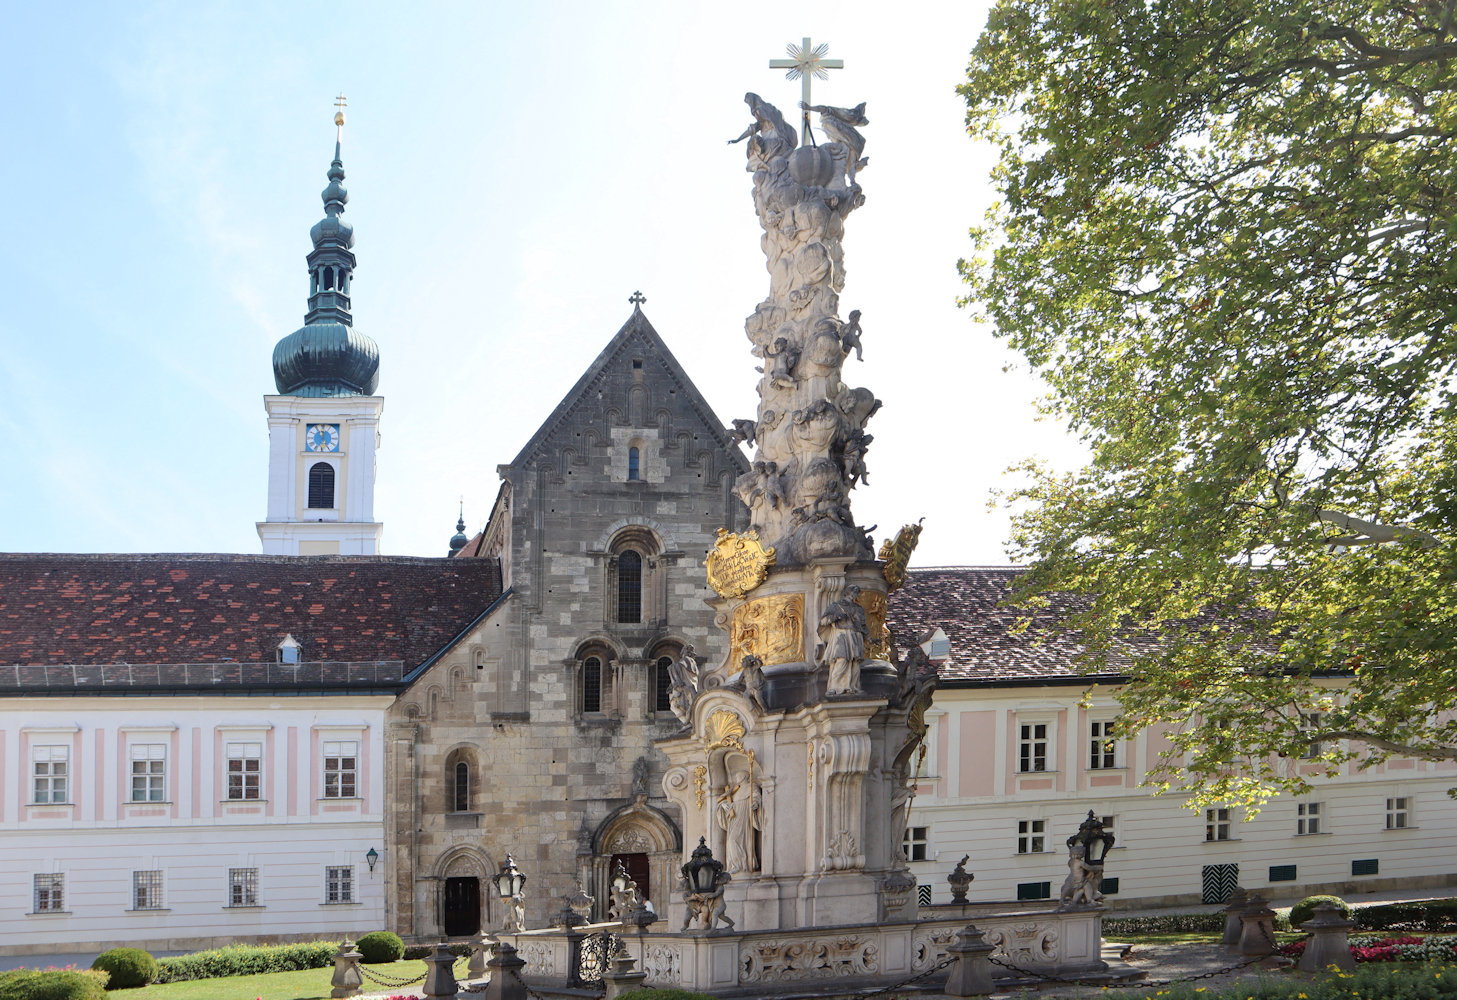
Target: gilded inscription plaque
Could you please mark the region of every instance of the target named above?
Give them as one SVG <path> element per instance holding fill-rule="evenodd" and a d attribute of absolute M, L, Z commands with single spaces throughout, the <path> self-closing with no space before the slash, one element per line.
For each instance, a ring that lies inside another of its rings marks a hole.
<path fill-rule="evenodd" d="M 720 527 L 714 547 L 708 551 L 705 562 L 709 585 L 722 597 L 731 598 L 743 596 L 760 585 L 767 576 L 769 566 L 774 564 L 776 556 L 773 548 L 766 548 L 760 543 L 757 532 L 752 530 L 742 535 L 733 534 Z"/>
<path fill-rule="evenodd" d="M 744 655 L 752 654 L 760 657 L 765 666 L 805 660 L 803 631 L 804 609 L 804 595 L 796 593 L 766 597 L 746 602 L 734 610 L 731 625 L 731 641 L 734 652 L 732 662 L 738 663 Z"/>
<path fill-rule="evenodd" d="M 883 575 L 892 593 L 903 584 L 906 577 L 909 560 L 917 545 L 922 529 L 923 518 L 916 523 L 903 526 L 893 539 L 887 539 L 882 545 L 877 557 L 884 562 Z"/>
<path fill-rule="evenodd" d="M 864 654 L 868 659 L 890 660 L 890 641 L 887 624 L 887 610 L 888 604 L 886 595 L 878 592 L 862 591 L 856 601 L 865 610 L 868 629 L 868 635 L 865 646 Z"/>

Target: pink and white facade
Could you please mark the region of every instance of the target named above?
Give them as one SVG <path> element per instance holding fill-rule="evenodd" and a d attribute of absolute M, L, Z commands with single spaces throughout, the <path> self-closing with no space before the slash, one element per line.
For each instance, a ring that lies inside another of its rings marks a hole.
<path fill-rule="evenodd" d="M 384 868 L 370 869 L 369 851 L 383 851 L 383 717 L 391 695 L 298 695 L 0 698 L 0 939 L 9 953 L 40 953 L 134 942 L 154 950 L 268 939 L 354 934 L 384 926 Z"/>
<path fill-rule="evenodd" d="M 1320 891 L 1348 894 L 1399 889 L 1436 889 L 1457 884 L 1457 804 L 1446 791 L 1457 784 L 1457 762 L 1395 760 L 1363 770 L 1349 763 L 1338 778 L 1318 779 L 1311 794 L 1273 799 L 1252 819 L 1243 810 L 1191 810 L 1176 789 L 1158 797 L 1139 783 L 1169 742 L 1155 731 L 1109 745 L 1101 728 L 1118 716 L 1117 686 L 1088 687 L 1090 679 L 1076 676 L 1066 640 L 1013 636 L 1008 630 L 1018 613 L 997 607 L 1015 570 L 944 569 L 912 571 L 906 590 L 892 598 L 892 620 L 901 619 L 904 635 L 932 621 L 943 628 L 941 682 L 928 717 L 927 749 L 910 813 L 907 843 L 913 875 L 937 904 L 951 898 L 946 878 L 962 855 L 970 855 L 971 901 L 1035 897 L 1040 890 L 1056 896 L 1066 872 L 1066 840 L 1091 809 L 1118 837 L 1107 863 L 1110 906 L 1138 907 L 1208 902 L 1232 882 L 1280 900 Z M 1286 765 L 1314 776 L 1316 767 L 1292 758 Z"/>

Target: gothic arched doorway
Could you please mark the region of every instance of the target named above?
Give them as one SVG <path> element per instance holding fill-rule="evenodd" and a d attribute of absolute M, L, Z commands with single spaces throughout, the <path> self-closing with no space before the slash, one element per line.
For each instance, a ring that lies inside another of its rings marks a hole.
<path fill-rule="evenodd" d="M 682 863 L 681 853 L 682 841 L 678 827 L 666 814 L 640 801 L 616 811 L 605 820 L 594 835 L 590 877 L 593 892 L 598 900 L 599 918 L 605 918 L 607 901 L 610 897 L 610 878 L 617 862 L 620 858 L 645 900 L 651 901 L 658 913 L 666 913 L 674 885 L 673 874 Z"/>

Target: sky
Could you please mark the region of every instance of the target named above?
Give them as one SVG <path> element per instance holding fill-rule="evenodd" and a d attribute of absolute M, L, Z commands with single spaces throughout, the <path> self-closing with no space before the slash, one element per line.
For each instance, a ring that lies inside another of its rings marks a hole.
<path fill-rule="evenodd" d="M 480 529 L 499 485 L 496 465 L 510 461 L 631 313 L 628 295 L 641 289 L 645 313 L 724 422 L 755 414 L 757 376 L 742 322 L 769 290 L 742 146 L 726 145 L 750 121 L 742 95 L 753 90 L 792 117 L 801 86 L 766 64 L 807 34 L 846 64 L 812 86 L 815 103 L 867 104 L 865 202 L 847 221 L 843 310 L 861 309 L 865 362 L 847 361 L 846 381 L 872 388 L 885 404 L 870 424 L 869 478 L 851 497 L 856 518 L 883 538 L 905 522 L 926 518 L 914 565 L 1004 564 L 1008 521 L 988 496 L 1013 484 L 1003 470 L 1030 455 L 1070 469 L 1083 454 L 1063 428 L 1036 415 L 1042 389 L 1006 347 L 959 306 L 957 263 L 992 199 L 992 151 L 966 138 L 957 86 L 986 15 L 986 4 L 597 2 L 430 4 L 31 4 L 11 8 L 0 47 L 0 192 L 0 550 L 76 552 L 257 552 L 266 494 L 267 436 L 262 397 L 272 388 L 272 345 L 302 324 L 307 292 L 306 255 L 334 145 L 333 96 L 348 95 L 343 152 L 358 261 L 352 293 L 354 325 L 379 343 L 384 400 L 375 502 L 386 554 L 444 555 L 462 497 L 468 530 Z"/>

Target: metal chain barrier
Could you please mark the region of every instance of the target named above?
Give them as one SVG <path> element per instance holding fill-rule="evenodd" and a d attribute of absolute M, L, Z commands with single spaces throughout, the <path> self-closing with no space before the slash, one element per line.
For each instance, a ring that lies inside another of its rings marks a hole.
<path fill-rule="evenodd" d="M 377 984 L 390 988 L 400 988 L 422 982 L 428 976 L 428 970 L 417 977 L 406 979 L 379 975 L 369 970 L 367 966 L 360 964 L 358 968 L 362 976 Z"/>
<path fill-rule="evenodd" d="M 548 1000 L 548 999 L 532 989 L 520 974 L 519 970 L 511 967 L 510 972 L 522 986 L 530 999 L 531 1000 Z"/>
<path fill-rule="evenodd" d="M 939 963 L 905 980 L 863 993 L 853 995 L 852 1000 L 862 1000 L 906 987 L 950 966 L 960 960 L 958 956 L 949 956 Z"/>

